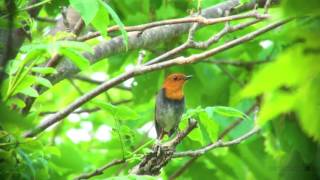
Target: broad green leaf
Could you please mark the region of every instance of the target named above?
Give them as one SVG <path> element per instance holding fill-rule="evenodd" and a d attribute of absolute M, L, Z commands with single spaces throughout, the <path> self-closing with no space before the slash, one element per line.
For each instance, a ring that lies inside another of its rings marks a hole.
<path fill-rule="evenodd" d="M 14 95 L 32 86 L 36 81 L 36 80 L 35 76 L 27 75 L 18 83 L 18 84 L 15 89 L 13 95 Z"/>
<path fill-rule="evenodd" d="M 319 96 L 320 88 L 320 77 L 318 73 L 318 76 L 313 80 L 307 83 L 306 86 L 302 87 L 301 91 L 299 95 L 300 98 L 297 102 L 296 107 L 298 114 L 300 118 L 300 123 L 304 131 L 309 135 L 319 142 L 320 142 L 320 130 L 319 132 L 320 124 L 320 118 L 319 114 L 320 110 L 320 100 Z"/>
<path fill-rule="evenodd" d="M 210 138 L 210 142 L 213 142 L 217 140 L 217 138 L 219 130 L 219 126 L 215 121 L 214 119 L 211 119 L 209 115 L 205 112 L 200 112 L 199 115 L 199 119 L 201 124 L 203 124 L 203 126 L 205 129 Z"/>
<path fill-rule="evenodd" d="M 115 116 L 117 117 L 121 120 L 134 120 L 138 118 L 139 117 L 137 113 L 130 108 L 126 106 L 122 105 L 118 106 L 116 106 L 117 111 L 116 112 Z"/>
<path fill-rule="evenodd" d="M 206 107 L 205 110 L 208 114 L 212 114 L 210 113 L 215 112 L 218 114 L 222 116 L 229 117 L 236 117 L 240 118 L 249 119 L 249 117 L 247 115 L 240 111 L 234 108 L 230 107 L 219 106 L 215 106 L 213 107 Z"/>
<path fill-rule="evenodd" d="M 20 63 L 20 61 L 15 59 L 14 60 L 10 60 L 7 65 L 5 69 L 5 72 L 10 75 L 14 75 L 17 71 L 19 67 Z"/>
<path fill-rule="evenodd" d="M 43 75 L 52 74 L 57 74 L 57 70 L 55 68 L 49 67 L 34 67 L 30 70 L 33 72 L 39 73 Z"/>
<path fill-rule="evenodd" d="M 31 173 L 33 179 L 35 179 L 35 176 L 36 172 L 31 159 L 29 157 L 22 149 L 18 148 L 17 150 L 18 154 L 22 157 L 23 161 L 22 163 L 27 165 L 27 166 Z"/>
<path fill-rule="evenodd" d="M 39 76 L 37 78 L 36 76 L 36 81 L 37 83 L 42 85 L 48 88 L 51 88 L 52 86 L 51 82 L 47 79 Z"/>
<path fill-rule="evenodd" d="M 64 168 L 74 172 L 77 171 L 81 171 L 83 167 L 85 164 L 83 157 L 81 154 L 81 150 L 80 148 L 76 148 L 71 142 L 67 142 L 56 147 L 58 147 L 60 151 L 60 156 L 52 156 L 52 160 L 55 164 L 60 166 Z"/>
<path fill-rule="evenodd" d="M 115 106 L 107 102 L 106 102 L 99 100 L 95 100 L 92 102 L 101 108 L 111 113 L 116 119 L 123 120 L 133 120 L 138 118 L 139 116 L 136 112 L 129 108 L 129 107 L 121 105 L 117 106 Z"/>
<path fill-rule="evenodd" d="M 93 100 L 92 103 L 104 110 L 109 112 L 114 115 L 116 112 L 117 111 L 115 106 L 110 103 L 100 100 Z"/>
<path fill-rule="evenodd" d="M 264 98 L 259 114 L 257 121 L 258 125 L 262 126 L 268 121 L 282 113 L 288 112 L 289 111 L 294 107 L 296 100 L 296 94 L 292 93 L 292 94 L 278 92 L 274 92 L 274 93 L 265 95 Z"/>
<path fill-rule="evenodd" d="M 75 51 L 86 51 L 92 53 L 93 53 L 93 51 L 92 47 L 87 44 L 83 42 L 71 41 L 58 41 L 54 43 L 57 47 L 64 49 L 71 49 Z"/>
<path fill-rule="evenodd" d="M 51 45 L 46 43 L 33 43 L 31 44 L 24 45 L 19 49 L 23 52 L 33 52 L 45 50 L 48 51 L 48 49 L 52 49 L 55 47 Z"/>
<path fill-rule="evenodd" d="M 8 102 L 7 103 L 8 106 L 11 107 L 14 105 L 18 106 L 20 108 L 24 108 L 26 104 L 25 103 L 24 101 L 18 98 L 14 97 L 15 98 L 9 98 Z"/>
<path fill-rule="evenodd" d="M 108 11 L 112 18 L 116 23 L 119 27 L 123 38 L 123 41 L 125 45 L 126 49 L 128 49 L 128 36 L 127 32 L 126 32 L 124 27 L 125 27 L 124 25 L 117 14 L 108 4 L 101 0 L 98 0 L 106 9 Z"/>
<path fill-rule="evenodd" d="M 293 86 L 302 83 L 307 79 L 311 77 L 316 73 L 320 71 L 320 64 L 312 58 L 306 58 L 303 52 L 304 51 L 301 47 L 297 46 L 288 50 L 280 56 L 278 58 L 274 63 L 270 63 L 258 72 L 256 73 L 254 77 L 246 87 L 242 90 L 241 95 L 243 97 L 251 97 L 255 96 L 264 92 L 269 92 L 274 90 L 282 86 Z M 295 60 L 291 59 L 294 57 Z"/>
<path fill-rule="evenodd" d="M 38 97 L 39 95 L 37 91 L 33 88 L 32 87 L 28 87 L 18 92 L 24 94 L 31 97 Z"/>
<path fill-rule="evenodd" d="M 195 129 L 188 134 L 188 138 L 192 140 L 193 141 L 197 142 L 201 145 L 206 145 L 207 142 L 205 140 L 199 127 L 196 127 Z M 188 125 L 188 120 L 186 119 L 182 119 L 179 126 L 179 129 L 186 129 Z"/>
<path fill-rule="evenodd" d="M 39 59 L 45 52 L 45 50 L 40 48 L 41 49 L 35 49 L 28 52 L 26 56 L 23 60 L 23 63 L 24 65 L 28 63 Z"/>
<path fill-rule="evenodd" d="M 102 36 L 107 36 L 107 30 L 109 23 L 109 14 L 107 10 L 100 3 L 99 5 L 99 9 L 95 17 L 92 21 L 91 24 L 100 32 Z"/>
<path fill-rule="evenodd" d="M 77 11 L 78 11 L 81 16 L 86 24 L 87 26 L 91 22 L 96 15 L 99 9 L 99 5 L 97 0 L 69 0 L 71 6 Z"/>
<path fill-rule="evenodd" d="M 77 66 L 80 70 L 84 70 L 88 69 L 90 65 L 89 60 L 84 57 L 83 55 L 76 51 L 71 49 L 65 48 L 59 48 L 59 53 L 60 53 L 64 55 Z"/>
<path fill-rule="evenodd" d="M 54 155 L 58 157 L 61 157 L 61 153 L 59 148 L 54 146 L 48 146 L 46 147 L 45 148 L 45 152 L 46 152 L 51 155 Z"/>
<path fill-rule="evenodd" d="M 307 15 L 305 14 L 312 15 L 318 15 L 320 14 L 319 9 L 320 11 L 320 5 L 318 0 L 308 0 L 308 3 L 303 2 L 305 1 L 297 0 L 284 0 L 280 2 L 283 8 L 282 8 L 285 13 L 289 15 Z"/>

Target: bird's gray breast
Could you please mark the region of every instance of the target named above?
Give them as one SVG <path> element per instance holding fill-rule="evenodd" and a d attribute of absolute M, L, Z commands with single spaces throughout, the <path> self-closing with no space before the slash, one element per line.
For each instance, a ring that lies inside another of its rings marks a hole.
<path fill-rule="evenodd" d="M 156 116 L 156 120 L 160 127 L 164 129 L 165 133 L 170 131 L 177 126 L 180 120 L 184 110 L 184 99 L 180 100 L 171 100 L 165 97 L 164 92 L 164 90 L 161 90 L 158 95 L 157 97 Z"/>

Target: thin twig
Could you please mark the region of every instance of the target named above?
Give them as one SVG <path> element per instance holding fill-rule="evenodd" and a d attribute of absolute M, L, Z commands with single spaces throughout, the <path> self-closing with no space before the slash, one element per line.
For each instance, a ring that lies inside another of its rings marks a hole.
<path fill-rule="evenodd" d="M 266 0 L 264 8 L 264 14 L 267 14 L 271 3 L 271 0 Z"/>
<path fill-rule="evenodd" d="M 190 41 L 193 40 L 193 35 L 190 31 L 192 32 L 192 28 L 189 32 L 189 35 L 188 39 L 186 42 L 179 46 L 145 63 L 145 65 L 149 65 L 157 63 L 165 60 L 165 59 L 170 57 L 188 48 L 202 49 L 206 49 L 207 48 L 214 43 L 218 42 L 223 36 L 229 33 L 237 31 L 257 23 L 261 21 L 263 19 L 255 19 L 255 20 L 247 22 L 231 27 L 228 25 L 224 27 L 221 31 L 211 37 L 206 41 L 200 42 Z"/>
<path fill-rule="evenodd" d="M 245 84 L 241 81 L 231 73 L 224 67 L 220 65 L 217 65 L 220 69 L 229 79 L 234 81 L 236 83 L 241 87 L 245 86 L 243 85 Z"/>
<path fill-rule="evenodd" d="M 218 65 L 229 65 L 237 67 L 243 67 L 249 69 L 250 69 L 254 66 L 256 65 L 260 65 L 266 63 L 271 62 L 270 60 L 256 61 L 241 61 L 225 60 L 206 60 L 208 61 L 203 61 L 203 63 L 206 63 Z"/>
<path fill-rule="evenodd" d="M 99 85 L 105 82 L 103 81 L 95 80 L 85 76 L 77 75 L 73 77 L 75 78 L 75 79 L 86 82 Z M 122 90 L 130 91 L 133 90 L 129 87 L 127 87 L 122 85 L 118 85 L 114 87 Z"/>
<path fill-rule="evenodd" d="M 140 66 L 142 63 L 145 56 L 146 52 L 145 50 L 141 50 L 140 52 L 139 50 L 139 54 L 137 60 L 137 66 Z"/>
<path fill-rule="evenodd" d="M 68 78 L 68 80 L 70 83 L 76 90 L 80 95 L 83 95 L 84 93 L 75 83 L 73 80 L 73 79 Z"/>
<path fill-rule="evenodd" d="M 53 23 L 57 23 L 57 20 L 52 18 L 44 17 L 35 17 L 34 19 L 41 22 Z"/>
<path fill-rule="evenodd" d="M 287 23 L 293 19 L 286 19 L 268 25 L 264 27 L 250 33 L 228 42 L 215 48 L 205 51 L 201 53 L 192 55 L 188 57 L 179 57 L 163 62 L 147 66 L 140 66 L 124 73 L 98 86 L 98 87 L 82 96 L 65 108 L 53 115 L 45 118 L 40 125 L 39 125 L 34 129 L 25 133 L 23 137 L 32 137 L 38 134 L 57 122 L 61 121 L 64 118 L 85 103 L 114 86 L 128 79 L 137 75 L 161 69 L 177 65 L 192 64 L 208 58 L 218 53 L 226 50 L 253 39 L 258 36 L 283 25 Z"/>
<path fill-rule="evenodd" d="M 218 140 L 221 140 L 228 134 L 243 121 L 243 118 L 239 118 L 236 120 L 226 128 L 222 131 L 218 137 Z M 245 114 L 249 115 L 250 114 L 252 113 L 257 105 L 257 103 L 254 104 L 249 108 Z"/>
<path fill-rule="evenodd" d="M 174 153 L 173 157 L 176 158 L 189 156 L 192 157 L 199 156 L 213 149 L 221 147 L 225 147 L 234 145 L 238 144 L 247 139 L 255 134 L 260 131 L 260 128 L 254 127 L 252 130 L 236 139 L 230 141 L 224 142 L 222 140 L 218 140 L 217 142 L 203 148 L 195 150 L 190 150 L 182 152 L 178 152 Z"/>
<path fill-rule="evenodd" d="M 79 114 L 84 113 L 91 113 L 96 112 L 102 109 L 98 108 L 92 108 L 90 109 L 83 109 L 74 111 L 73 113 Z M 122 100 L 115 102 L 113 102 L 112 105 L 118 105 L 128 103 L 132 101 L 131 99 L 124 99 L 126 100 Z M 45 111 L 47 112 L 42 112 L 38 115 L 41 116 L 43 116 L 51 114 L 54 114 L 58 112 L 56 111 Z"/>
<path fill-rule="evenodd" d="M 88 179 L 95 176 L 103 174 L 104 171 L 109 168 L 119 164 L 125 163 L 127 161 L 124 159 L 118 159 L 120 160 L 115 160 L 110 162 L 95 170 L 93 172 L 81 174 L 81 175 L 74 178 L 74 180 Z"/>

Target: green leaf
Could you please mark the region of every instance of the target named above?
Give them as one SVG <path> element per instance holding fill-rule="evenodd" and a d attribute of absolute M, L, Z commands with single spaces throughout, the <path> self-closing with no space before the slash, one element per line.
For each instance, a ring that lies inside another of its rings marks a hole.
<path fill-rule="evenodd" d="M 125 27 L 121 20 L 120 19 L 117 14 L 108 4 L 101 0 L 98 1 L 104 6 L 111 16 L 116 23 L 119 27 L 123 38 L 123 41 L 125 45 L 126 49 L 128 49 L 128 36 L 127 32 L 126 32 L 124 27 Z"/>
<path fill-rule="evenodd" d="M 49 67 L 34 67 L 30 70 L 33 72 L 39 73 L 43 75 L 52 74 L 57 74 L 57 70 L 55 68 Z"/>
<path fill-rule="evenodd" d="M 89 60 L 84 57 L 83 55 L 76 51 L 71 49 L 65 48 L 61 48 L 59 49 L 59 53 L 60 53 L 64 55 L 72 61 L 80 70 L 84 70 L 88 69 L 88 68 L 90 65 Z"/>
<path fill-rule="evenodd" d="M 116 106 L 117 108 L 117 113 L 115 115 L 121 120 L 134 120 L 138 118 L 139 117 L 137 113 L 130 108 L 126 106 L 122 105 L 118 106 Z"/>
<path fill-rule="evenodd" d="M 27 88 L 31 87 L 36 81 L 36 80 L 35 76 L 27 75 L 20 81 L 20 82 L 15 89 L 14 93 L 12 94 L 14 95 L 26 89 Z"/>
<path fill-rule="evenodd" d="M 212 111 L 215 112 L 220 115 L 227 117 L 235 117 L 247 119 L 250 119 L 246 114 L 234 108 L 230 107 L 218 106 L 214 106 L 216 107 L 209 107 L 205 108 L 205 110 L 209 115 Z"/>
<path fill-rule="evenodd" d="M 37 91 L 33 88 L 32 87 L 28 87 L 18 92 L 24 94 L 31 97 L 38 97 L 39 95 Z"/>
<path fill-rule="evenodd" d="M 35 179 L 35 176 L 36 172 L 34 167 L 32 161 L 28 156 L 22 149 L 18 148 L 17 150 L 18 154 L 22 157 L 23 161 L 24 159 L 23 163 L 26 164 L 31 173 L 32 177 L 32 179 Z"/>
<path fill-rule="evenodd" d="M 134 120 L 138 118 L 139 116 L 137 113 L 130 108 L 126 106 L 121 105 L 119 106 L 115 106 L 107 102 L 106 102 L 99 100 L 94 100 L 93 103 L 99 107 L 107 111 L 113 115 L 116 119 L 125 120 Z"/>
<path fill-rule="evenodd" d="M 99 2 L 99 10 L 96 15 L 94 19 L 92 20 L 91 24 L 100 32 L 102 36 L 107 36 L 107 30 L 109 23 L 109 14 L 107 10 Z"/>
<path fill-rule="evenodd" d="M 36 81 L 37 83 L 42 85 L 48 88 L 51 88 L 52 86 L 51 82 L 47 79 L 39 76 L 37 78 L 36 76 Z"/>
<path fill-rule="evenodd" d="M 11 107 L 14 105 L 18 106 L 20 108 L 24 108 L 26 104 L 25 103 L 24 101 L 20 99 L 15 97 L 16 98 L 10 98 L 7 102 L 7 104 L 10 108 Z"/>
<path fill-rule="evenodd" d="M 294 106 L 296 101 L 296 96 L 295 94 L 291 94 L 280 92 L 273 92 L 275 93 L 264 95 L 264 100 L 261 107 L 257 121 L 258 125 L 262 126 L 267 122 L 273 118 L 277 116 L 282 113 L 290 111 Z"/>
<path fill-rule="evenodd" d="M 320 142 L 320 118 L 319 114 L 320 110 L 320 100 L 319 96 L 320 88 L 320 76 L 318 73 L 318 76 L 313 80 L 309 82 L 303 87 L 302 87 L 301 91 L 299 95 L 300 98 L 297 102 L 297 107 L 296 107 L 298 114 L 300 118 L 300 123 L 304 131 L 309 135 L 319 142 Z"/>
<path fill-rule="evenodd" d="M 219 130 L 219 126 L 214 119 L 210 118 L 210 116 L 205 112 L 200 112 L 199 114 L 199 118 L 200 122 L 203 126 L 210 139 L 210 142 L 217 140 Z"/>
<path fill-rule="evenodd" d="M 89 25 L 89 24 L 93 19 L 96 15 L 99 9 L 99 5 L 97 0 L 69 0 L 71 6 L 78 11 L 81 16 L 86 24 Z"/>
<path fill-rule="evenodd" d="M 10 75 L 14 75 L 17 71 L 19 67 L 20 63 L 20 61 L 18 60 L 13 59 L 15 60 L 10 60 L 7 65 L 5 69 L 5 72 Z"/>
<path fill-rule="evenodd" d="M 84 42 L 70 41 L 58 41 L 54 43 L 55 45 L 59 47 L 59 49 L 71 49 L 75 51 L 75 50 L 80 51 L 84 51 L 88 52 L 93 53 L 93 51 L 92 47 L 88 45 L 88 44 Z"/>
<path fill-rule="evenodd" d="M 76 148 L 71 142 L 67 142 L 56 147 L 58 147 L 60 151 L 60 156 L 54 156 L 51 158 L 52 160 L 55 164 L 60 166 L 73 172 L 77 171 L 81 171 L 85 163 L 83 157 L 81 153 L 80 148 Z"/>
<path fill-rule="evenodd" d="M 299 16 L 308 14 L 315 15 L 319 15 L 320 11 L 320 5 L 318 0 L 308 0 L 308 3 L 303 2 L 305 1 L 297 0 L 284 0 L 280 2 L 283 8 L 282 8 L 286 14 L 291 15 Z"/>

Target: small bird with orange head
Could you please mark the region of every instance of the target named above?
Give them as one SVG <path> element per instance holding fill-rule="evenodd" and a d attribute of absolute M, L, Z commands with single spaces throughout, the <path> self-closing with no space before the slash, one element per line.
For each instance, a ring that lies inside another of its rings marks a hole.
<path fill-rule="evenodd" d="M 180 73 L 176 73 L 170 75 L 166 77 L 165 81 L 164 81 L 162 89 L 158 92 L 156 100 L 155 115 L 155 126 L 158 140 L 161 140 L 166 133 L 170 137 L 177 129 L 183 113 L 184 112 L 185 104 L 183 88 L 186 81 L 192 77 Z"/>

